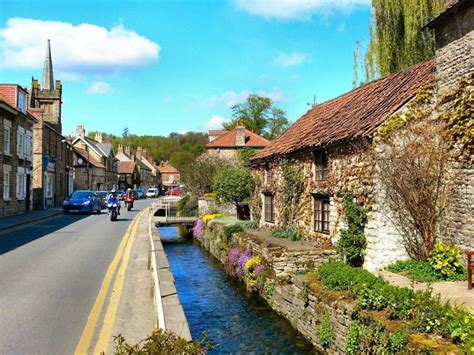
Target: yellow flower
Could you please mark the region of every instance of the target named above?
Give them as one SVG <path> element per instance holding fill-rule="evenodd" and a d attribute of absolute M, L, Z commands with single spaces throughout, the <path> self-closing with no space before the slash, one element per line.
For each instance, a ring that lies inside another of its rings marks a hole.
<path fill-rule="evenodd" d="M 207 226 L 207 223 L 211 220 L 225 216 L 222 214 L 207 214 L 202 217 L 203 224 L 204 222 Z"/>
<path fill-rule="evenodd" d="M 244 268 L 247 270 L 249 270 L 261 264 L 261 260 L 259 256 L 255 256 L 251 258 L 245 263 Z"/>

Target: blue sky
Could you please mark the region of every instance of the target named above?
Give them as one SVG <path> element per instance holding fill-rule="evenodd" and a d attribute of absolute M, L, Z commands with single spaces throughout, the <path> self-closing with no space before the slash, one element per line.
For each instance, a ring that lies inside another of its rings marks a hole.
<path fill-rule="evenodd" d="M 84 124 L 87 130 L 99 130 L 121 135 L 124 127 L 129 127 L 131 133 L 167 135 L 171 132 L 200 131 L 217 128 L 222 120 L 231 118 L 231 104 L 244 101 L 249 92 L 273 98 L 276 106 L 285 110 L 290 121 L 294 121 L 306 111 L 315 94 L 317 102 L 325 101 L 351 89 L 353 77 L 353 48 L 357 39 L 367 43 L 370 8 L 370 0 L 218 0 L 108 1 L 72 0 L 52 1 L 2 0 L 0 4 L 0 82 L 31 86 L 31 75 L 41 79 L 47 37 L 51 39 L 55 78 L 63 81 L 63 134 L 71 133 L 78 124 Z"/>

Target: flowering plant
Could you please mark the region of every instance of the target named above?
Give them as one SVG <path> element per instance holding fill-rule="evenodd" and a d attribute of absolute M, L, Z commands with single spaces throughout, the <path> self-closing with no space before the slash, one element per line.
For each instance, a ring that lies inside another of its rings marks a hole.
<path fill-rule="evenodd" d="M 203 220 L 199 219 L 196 224 L 194 228 L 194 229 L 193 233 L 196 238 L 201 241 L 204 239 L 202 235 L 202 230 L 204 226 Z"/>
<path fill-rule="evenodd" d="M 208 222 L 214 219 L 219 218 L 224 216 L 223 214 L 219 213 L 215 214 L 205 214 L 202 218 L 203 223 L 207 225 Z"/>

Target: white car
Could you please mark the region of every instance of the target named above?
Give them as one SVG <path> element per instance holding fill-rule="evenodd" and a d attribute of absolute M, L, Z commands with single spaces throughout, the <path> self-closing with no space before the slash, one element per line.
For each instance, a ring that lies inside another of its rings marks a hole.
<path fill-rule="evenodd" d="M 146 196 L 150 198 L 158 197 L 159 191 L 157 188 L 149 188 L 146 193 Z"/>

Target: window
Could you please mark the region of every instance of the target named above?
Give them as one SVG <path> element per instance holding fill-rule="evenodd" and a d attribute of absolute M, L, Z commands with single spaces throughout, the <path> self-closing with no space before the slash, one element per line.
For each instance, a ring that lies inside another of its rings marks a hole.
<path fill-rule="evenodd" d="M 329 233 L 330 211 L 330 203 L 329 198 L 320 198 L 314 197 L 314 231 Z"/>
<path fill-rule="evenodd" d="M 33 152 L 33 146 L 32 131 L 26 131 L 25 135 L 25 139 L 24 143 L 25 147 L 24 149 L 25 153 L 25 158 L 31 161 L 32 160 Z"/>
<path fill-rule="evenodd" d="M 10 136 L 11 128 L 6 126 L 4 128 L 4 153 L 9 154 L 10 154 L 11 150 L 10 148 L 11 142 L 11 134 Z"/>
<path fill-rule="evenodd" d="M 46 173 L 46 197 L 51 198 L 53 195 L 53 183 L 52 174 L 50 173 Z"/>
<path fill-rule="evenodd" d="M 265 221 L 273 223 L 275 219 L 274 206 L 274 199 L 273 195 L 264 195 L 264 207 Z"/>
<path fill-rule="evenodd" d="M 26 109 L 27 105 L 26 104 L 26 94 L 22 91 L 18 90 L 18 95 L 17 106 L 19 110 L 23 113 L 26 113 Z"/>
<path fill-rule="evenodd" d="M 327 152 L 325 151 L 317 151 L 319 152 L 315 152 L 314 160 L 315 170 L 315 179 L 318 180 L 325 180 L 327 179 L 329 170 L 328 169 L 328 161 Z"/>
<path fill-rule="evenodd" d="M 273 174 L 272 176 L 272 171 L 269 167 L 265 169 L 265 176 L 264 180 L 266 185 L 268 185 L 272 184 Z"/>
<path fill-rule="evenodd" d="M 26 195 L 26 174 L 22 173 L 18 173 L 17 176 L 17 182 L 16 195 L 17 199 L 24 199 Z"/>
<path fill-rule="evenodd" d="M 4 172 L 3 175 L 4 180 L 3 183 L 3 199 L 6 200 L 10 199 L 10 172 Z"/>
<path fill-rule="evenodd" d="M 25 156 L 25 132 L 24 128 L 20 127 L 19 126 L 17 133 L 17 154 L 19 158 L 24 158 Z"/>

